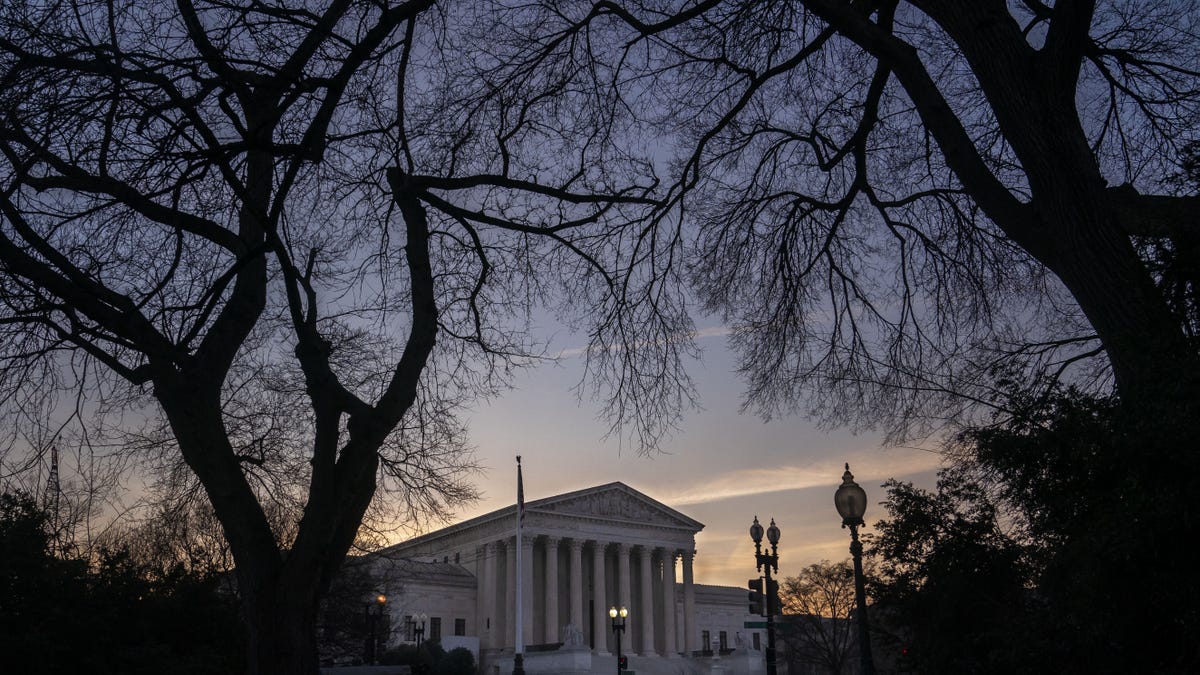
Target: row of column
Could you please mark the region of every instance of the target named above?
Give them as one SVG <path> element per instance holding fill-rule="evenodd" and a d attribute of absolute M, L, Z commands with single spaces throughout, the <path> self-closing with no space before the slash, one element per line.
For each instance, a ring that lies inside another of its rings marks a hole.
<path fill-rule="evenodd" d="M 631 558 L 635 551 L 639 558 L 639 590 L 642 606 L 638 612 L 632 608 L 627 633 L 631 639 L 626 653 L 634 654 L 632 636 L 639 635 L 642 653 L 647 656 L 655 651 L 655 616 L 657 608 L 662 610 L 662 655 L 675 657 L 682 648 L 686 653 L 696 649 L 693 570 L 694 552 L 617 542 L 612 544 L 616 554 L 615 598 L 610 602 L 607 596 L 606 542 L 573 538 L 565 540 L 569 551 L 569 623 L 584 632 L 586 642 L 588 625 L 584 622 L 585 605 L 583 553 L 590 546 L 592 558 L 592 602 L 595 652 L 599 655 L 608 654 L 607 641 L 610 630 L 609 606 L 632 604 Z M 478 593 L 479 632 L 488 646 L 500 647 L 497 607 L 499 549 L 504 548 L 506 561 L 504 628 L 503 646 L 510 647 L 515 644 L 516 571 L 514 538 L 485 544 Z M 544 593 L 544 636 L 533 636 L 533 561 L 535 536 L 524 536 L 522 544 L 523 628 L 524 643 L 557 643 L 569 637 L 559 635 L 559 537 L 545 537 Z M 681 556 L 683 563 L 683 645 L 676 645 L 676 558 Z M 660 587 L 660 598 L 655 602 L 653 589 L 656 580 Z"/>

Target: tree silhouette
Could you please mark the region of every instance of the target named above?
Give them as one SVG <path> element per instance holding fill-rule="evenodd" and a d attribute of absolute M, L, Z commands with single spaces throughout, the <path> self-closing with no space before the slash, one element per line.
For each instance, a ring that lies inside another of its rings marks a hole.
<path fill-rule="evenodd" d="M 1194 225 L 1200 199 L 1186 181 L 1200 94 L 1194 7 L 1174 3 L 781 1 L 458 3 L 337 1 L 299 6 L 245 1 L 64 2 L 5 4 L 0 15 L 0 401 L 11 428 L 37 427 L 66 408 L 72 425 L 113 433 L 139 468 L 152 467 L 174 494 L 203 488 L 231 548 L 247 625 L 250 672 L 314 672 L 313 630 L 319 598 L 367 520 L 444 513 L 471 495 L 458 406 L 502 387 L 513 368 L 542 355 L 529 330 L 542 308 L 588 335 L 588 373 L 616 427 L 651 448 L 691 399 L 680 359 L 694 349 L 683 284 L 732 325 L 751 404 L 766 414 L 800 408 L 834 422 L 864 420 L 902 434 L 1000 402 L 995 383 L 1011 371 L 1117 389 L 1140 440 L 1112 451 L 1142 483 L 1195 473 L 1186 448 L 1197 400 Z M 1169 488 L 1190 513 L 1190 493 L 1173 482 Z M 48 392 L 86 393 L 71 407 Z M 13 440 L 15 469 L 33 464 Z M 380 485 L 395 499 L 373 500 Z"/>
<path fill-rule="evenodd" d="M 680 227 L 690 280 L 707 308 L 729 320 L 748 386 L 748 403 L 767 414 L 799 408 L 836 423 L 857 420 L 902 434 L 928 431 L 927 422 L 966 418 L 1001 399 L 995 373 L 1017 371 L 1103 390 L 1113 381 L 1126 401 L 1139 403 L 1169 426 L 1185 418 L 1177 403 L 1196 399 L 1195 313 L 1174 311 L 1157 267 L 1165 247 L 1179 256 L 1173 294 L 1195 298 L 1194 235 L 1200 196 L 1172 178 L 1185 163 L 1200 103 L 1195 7 L 1186 3 L 941 1 L 881 2 L 704 0 L 693 2 L 556 2 L 512 11 L 516 49 L 496 57 L 520 74 L 546 62 L 582 73 L 606 90 L 610 109 L 636 118 L 673 159 L 666 222 Z"/>
<path fill-rule="evenodd" d="M 942 474 L 933 492 L 891 479 L 885 485 L 887 518 L 876 525 L 879 534 L 869 553 L 879 562 L 872 619 L 890 639 L 881 641 L 885 653 L 902 654 L 899 664 L 915 672 L 1022 672 L 1042 664 L 1062 664 L 1058 654 L 1043 648 L 1047 636 L 1038 633 L 1057 620 L 1053 612 L 1045 611 L 1046 621 L 1038 619 L 1032 590 L 1036 572 L 1029 563 L 1023 542 L 1007 531 L 1001 509 L 988 495 L 988 485 Z"/>
<path fill-rule="evenodd" d="M 472 466 L 454 410 L 503 386 L 512 369 L 542 355 L 527 329 L 538 306 L 581 319 L 593 343 L 599 381 L 616 382 L 609 408 L 640 442 L 653 443 L 687 395 L 676 335 L 691 326 L 674 291 L 647 270 L 636 227 L 654 202 L 644 160 L 596 149 L 605 123 L 581 118 L 562 100 L 542 94 L 556 76 L 523 91 L 492 89 L 458 48 L 491 21 L 436 3 L 340 0 L 317 7 L 222 1 L 72 2 L 6 4 L 0 12 L 0 372 L 5 416 L 17 426 L 38 426 L 61 411 L 54 390 L 80 395 L 68 422 L 116 437 L 116 453 L 159 476 L 166 493 L 188 495 L 202 487 L 230 547 L 246 626 L 249 672 L 316 672 L 314 629 L 319 600 L 368 516 L 374 524 L 426 514 L 436 517 L 475 494 L 465 480 Z M 12 466 L 29 466 L 16 445 Z M 391 499 L 372 501 L 381 484 Z"/>
<path fill-rule="evenodd" d="M 56 552 L 49 515 L 26 495 L 6 492 L 0 496 L 0 645 L 6 654 L 6 669 L 12 672 L 57 674 L 80 673 L 135 675 L 169 672 L 209 675 L 237 672 L 241 663 L 236 604 L 230 594 L 217 591 L 220 576 L 188 570 L 172 562 L 139 560 L 125 548 L 98 548 L 89 555 Z"/>
<path fill-rule="evenodd" d="M 780 594 L 784 617 L 779 631 L 789 664 L 809 664 L 834 675 L 847 672 L 855 655 L 853 637 L 854 625 L 851 619 L 856 600 L 852 565 L 847 561 L 832 563 L 826 560 L 806 566 L 798 575 L 786 577 L 780 584 Z"/>
<path fill-rule="evenodd" d="M 1186 672 L 1197 669 L 1198 656 L 1191 635 L 1195 633 L 1197 586 L 1191 577 L 1192 557 L 1175 549 L 1175 537 L 1191 527 L 1178 516 L 1188 508 L 1183 498 L 1161 499 L 1178 491 L 1180 482 L 1163 475 L 1156 482 L 1112 459 L 1142 441 L 1113 398 L 1099 399 L 1064 389 L 1042 397 L 1015 390 L 1008 407 L 1016 412 L 999 422 L 966 430 L 955 441 L 951 464 L 941 472 L 934 492 L 895 480 L 887 482 L 886 518 L 878 523 L 868 551 L 877 564 L 873 591 L 878 602 L 872 617 L 891 631 L 907 652 L 908 667 L 919 672 L 1030 672 L 1053 664 L 1090 672 Z"/>

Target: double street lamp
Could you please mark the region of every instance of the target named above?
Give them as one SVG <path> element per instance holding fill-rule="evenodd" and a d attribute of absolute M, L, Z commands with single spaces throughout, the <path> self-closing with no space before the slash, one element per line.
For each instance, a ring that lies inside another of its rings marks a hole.
<path fill-rule="evenodd" d="M 765 607 L 767 623 L 767 638 L 766 661 L 767 675 L 777 675 L 774 619 L 776 599 L 775 584 L 771 578 L 772 571 L 778 572 L 778 562 L 777 545 L 781 536 L 781 532 L 772 518 L 770 525 L 765 531 L 772 550 L 769 554 L 762 552 L 761 544 L 764 531 L 756 516 L 750 528 L 750 534 L 755 546 L 756 570 L 764 572 L 766 581 L 765 586 Z"/>
<path fill-rule="evenodd" d="M 627 662 L 622 653 L 622 648 L 621 639 L 626 627 L 626 619 L 629 614 L 628 609 L 622 605 L 619 609 L 615 605 L 609 609 L 608 613 L 612 622 L 612 628 L 616 636 L 617 660 L 617 675 L 627 669 Z"/>
<path fill-rule="evenodd" d="M 428 617 L 426 614 L 422 613 L 413 617 L 413 631 L 415 638 L 417 650 L 419 650 L 425 631 L 426 624 Z"/>
<path fill-rule="evenodd" d="M 862 675 L 874 675 L 875 671 L 871 649 L 862 564 L 863 547 L 858 536 L 858 528 L 863 525 L 867 500 L 865 491 L 854 480 L 846 462 L 842 485 L 835 492 L 835 506 L 843 521 L 842 528 L 850 528 L 851 538 L 850 552 L 853 558 L 858 622 L 859 644 Z"/>
<path fill-rule="evenodd" d="M 371 665 L 376 665 L 378 654 L 378 625 L 382 619 L 387 599 L 385 595 L 380 593 L 370 602 L 366 603 L 365 614 L 368 630 L 368 640 L 364 661 Z"/>

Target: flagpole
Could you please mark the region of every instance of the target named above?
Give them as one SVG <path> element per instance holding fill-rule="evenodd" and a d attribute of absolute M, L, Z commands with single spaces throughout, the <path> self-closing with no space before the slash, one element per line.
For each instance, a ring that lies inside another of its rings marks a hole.
<path fill-rule="evenodd" d="M 513 675 L 524 675 L 523 660 L 524 645 L 523 640 L 523 583 L 522 528 L 524 516 L 524 503 L 521 458 L 518 454 L 516 458 L 517 464 L 517 511 L 515 545 L 515 579 L 516 583 L 515 596 L 515 642 Z"/>

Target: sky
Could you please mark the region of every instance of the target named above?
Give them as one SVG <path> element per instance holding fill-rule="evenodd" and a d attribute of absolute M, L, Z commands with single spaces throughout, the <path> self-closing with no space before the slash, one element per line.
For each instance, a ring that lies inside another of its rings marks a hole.
<path fill-rule="evenodd" d="M 482 471 L 476 480 L 484 498 L 459 512 L 455 522 L 512 505 L 516 499 L 516 455 L 522 455 L 525 496 L 528 501 L 618 480 L 706 525 L 696 538 L 696 583 L 741 586 L 756 575 L 749 527 L 756 514 L 765 527 L 773 517 L 781 530 L 779 574 L 795 575 L 805 566 L 823 560 L 837 561 L 848 558 L 849 536 L 834 508 L 833 497 L 846 463 L 868 495 L 867 530 L 883 514 L 881 482 L 893 477 L 932 489 L 941 457 L 936 452 L 912 447 L 883 447 L 878 436 L 845 432 L 825 433 L 802 417 L 787 417 L 766 422 L 754 414 L 738 412 L 742 388 L 721 330 L 700 331 L 704 360 L 691 365 L 703 409 L 689 413 L 659 453 L 646 457 L 603 438 L 608 426 L 596 417 L 599 407 L 594 401 L 578 401 L 571 389 L 582 373 L 582 356 L 569 352 L 556 364 L 544 365 L 518 375 L 513 390 L 465 415 Z"/>

